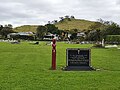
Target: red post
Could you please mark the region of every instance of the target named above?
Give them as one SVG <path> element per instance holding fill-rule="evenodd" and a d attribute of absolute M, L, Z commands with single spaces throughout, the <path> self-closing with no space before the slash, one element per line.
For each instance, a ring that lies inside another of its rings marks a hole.
<path fill-rule="evenodd" d="M 53 39 L 52 42 L 53 42 L 52 47 L 52 70 L 56 70 L 56 39 Z"/>

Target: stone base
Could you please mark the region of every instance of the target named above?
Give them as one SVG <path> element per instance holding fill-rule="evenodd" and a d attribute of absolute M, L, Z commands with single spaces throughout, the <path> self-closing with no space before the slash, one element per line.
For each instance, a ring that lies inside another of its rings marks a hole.
<path fill-rule="evenodd" d="M 95 70 L 93 67 L 87 66 L 67 66 L 63 69 L 66 71 L 90 71 Z"/>

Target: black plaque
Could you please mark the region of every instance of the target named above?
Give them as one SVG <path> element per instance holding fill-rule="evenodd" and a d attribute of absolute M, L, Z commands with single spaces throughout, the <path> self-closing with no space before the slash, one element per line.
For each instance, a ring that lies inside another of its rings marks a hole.
<path fill-rule="evenodd" d="M 91 58 L 91 50 L 89 49 L 83 49 L 77 48 L 79 49 L 67 49 L 66 52 L 66 59 L 67 57 L 66 62 L 66 66 L 68 70 L 76 69 L 79 70 L 79 69 L 82 70 L 80 69 L 87 70 L 85 69 L 90 70 L 91 70 L 90 62 Z"/>

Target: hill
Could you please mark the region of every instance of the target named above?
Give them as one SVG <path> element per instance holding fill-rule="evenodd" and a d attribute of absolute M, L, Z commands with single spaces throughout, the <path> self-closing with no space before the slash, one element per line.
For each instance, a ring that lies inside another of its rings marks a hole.
<path fill-rule="evenodd" d="M 84 20 L 80 19 L 71 19 L 70 21 L 66 19 L 64 21 L 60 22 L 59 22 L 55 24 L 56 26 L 57 27 L 62 30 L 66 30 L 77 29 L 81 31 L 81 30 L 85 30 L 89 28 L 88 27 L 94 23 L 93 21 Z"/>
<path fill-rule="evenodd" d="M 14 31 L 19 32 L 36 32 L 36 27 L 37 29 L 38 25 L 22 25 L 24 26 L 20 26 L 13 29 Z"/>
<path fill-rule="evenodd" d="M 55 22 L 55 26 L 59 28 L 61 30 L 65 30 L 78 29 L 80 31 L 88 29 L 88 27 L 94 23 L 93 21 L 84 20 L 80 19 L 71 19 L 70 21 L 67 19 L 62 20 L 64 21 L 60 21 L 56 23 Z M 19 32 L 26 32 L 31 31 L 32 32 L 36 32 L 36 29 L 38 25 L 24 25 L 22 26 L 21 26 L 14 28 L 14 31 Z"/>

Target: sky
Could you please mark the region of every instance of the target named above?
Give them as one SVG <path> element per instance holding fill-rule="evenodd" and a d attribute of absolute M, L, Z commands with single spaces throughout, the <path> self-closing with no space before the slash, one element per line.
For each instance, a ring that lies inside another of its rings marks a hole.
<path fill-rule="evenodd" d="M 12 24 L 14 27 L 24 25 L 43 25 L 48 23 L 48 21 L 59 20 L 59 17 L 63 17 L 67 15 L 71 16 L 75 16 L 75 18 L 79 19 L 83 19 L 92 21 L 96 21 L 96 20 L 101 18 L 101 19 L 109 21 L 113 21 L 119 24 L 120 26 L 120 0 L 0 0 L 0 24 L 4 25 L 7 24 Z"/>

